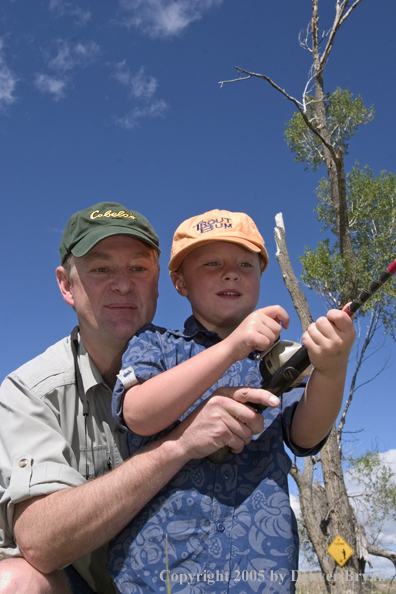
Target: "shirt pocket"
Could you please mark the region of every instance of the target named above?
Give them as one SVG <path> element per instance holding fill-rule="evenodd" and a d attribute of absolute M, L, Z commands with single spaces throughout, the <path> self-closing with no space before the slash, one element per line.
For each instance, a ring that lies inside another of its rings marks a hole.
<path fill-rule="evenodd" d="M 108 472 L 112 469 L 112 465 L 110 453 L 108 446 L 104 445 L 93 446 L 93 445 L 87 448 L 80 446 L 80 452 L 79 471 L 86 479 L 90 479 L 98 477 Z"/>

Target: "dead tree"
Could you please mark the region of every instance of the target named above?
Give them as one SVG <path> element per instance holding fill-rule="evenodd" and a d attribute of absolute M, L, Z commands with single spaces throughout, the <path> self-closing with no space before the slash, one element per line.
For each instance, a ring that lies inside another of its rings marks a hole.
<path fill-rule="evenodd" d="M 339 441 L 348 408 L 345 409 L 338 430 L 334 425 L 327 442 L 317 459 L 306 458 L 302 473 L 294 463 L 291 472 L 299 490 L 302 517 L 326 580 L 326 587 L 329 594 L 362 594 L 364 581 L 358 575 L 363 574 L 370 554 L 386 557 L 396 566 L 396 554 L 368 543 L 363 527 L 359 522 L 350 503 L 344 480 L 340 445 Z M 326 166 L 331 192 L 339 248 L 348 273 L 345 277 L 344 303 L 353 299 L 357 292 L 358 280 L 354 263 L 355 259 L 348 218 L 346 182 L 343 148 L 333 142 L 326 116 L 326 98 L 323 75 L 338 30 L 362 0 L 356 0 L 350 5 L 349 0 L 336 0 L 334 21 L 330 30 L 320 37 L 319 28 L 318 0 L 312 0 L 312 17 L 304 35 L 300 37 L 300 44 L 312 53 L 312 68 L 300 102 L 295 99 L 265 74 L 257 74 L 236 66 L 239 78 L 220 82 L 221 85 L 253 78 L 263 79 L 293 103 L 301 115 L 308 130 L 319 139 L 322 150 L 322 158 Z M 295 276 L 288 256 L 282 217 L 278 214 L 275 232 L 277 247 L 277 257 L 286 286 L 289 291 L 304 331 L 312 320 L 308 304 Z M 341 569 L 327 552 L 327 548 L 338 534 L 354 549 L 354 554 Z M 314 479 L 314 464 L 321 462 L 324 486 Z M 349 570 L 353 580 L 344 581 L 345 570 Z M 313 118 L 308 117 L 308 102 L 314 114 Z M 325 45 L 321 53 L 320 48 L 324 41 Z"/>

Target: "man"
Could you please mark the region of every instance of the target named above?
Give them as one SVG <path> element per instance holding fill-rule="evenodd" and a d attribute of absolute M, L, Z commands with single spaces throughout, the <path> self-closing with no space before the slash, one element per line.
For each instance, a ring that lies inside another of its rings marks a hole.
<path fill-rule="evenodd" d="M 238 453 L 254 434 L 262 430 L 262 417 L 240 402 L 249 399 L 249 389 L 223 389 L 222 394 L 205 403 L 167 436 L 158 440 L 128 460 L 125 435 L 114 423 L 111 414 L 111 394 L 127 342 L 136 331 L 153 319 L 158 294 L 159 246 L 158 238 L 149 222 L 140 214 L 114 202 L 103 202 L 74 214 L 67 223 L 60 246 L 61 266 L 57 268 L 57 279 L 63 298 L 76 312 L 79 326 L 67 337 L 7 377 L 0 390 L 0 594 L 68 594 L 72 592 L 102 592 L 107 594 L 115 591 L 105 569 L 106 545 L 189 460 L 204 457 L 226 445 Z M 270 394 L 263 392 L 262 403 L 266 404 Z"/>

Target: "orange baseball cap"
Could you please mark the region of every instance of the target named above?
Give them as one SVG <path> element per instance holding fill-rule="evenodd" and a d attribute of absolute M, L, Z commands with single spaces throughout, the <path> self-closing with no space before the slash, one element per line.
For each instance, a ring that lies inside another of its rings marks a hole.
<path fill-rule="evenodd" d="M 264 241 L 253 220 L 246 213 L 237 213 L 216 209 L 200 215 L 195 216 L 183 222 L 175 231 L 171 251 L 171 258 L 168 267 L 171 272 L 175 272 L 189 253 L 202 244 L 218 241 L 226 241 L 239 244 L 253 252 L 259 253 L 262 258 L 261 272 L 267 267 L 269 260 Z"/>

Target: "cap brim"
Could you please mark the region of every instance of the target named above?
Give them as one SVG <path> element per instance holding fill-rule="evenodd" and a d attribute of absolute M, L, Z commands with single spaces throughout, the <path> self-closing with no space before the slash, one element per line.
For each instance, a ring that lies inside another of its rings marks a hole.
<path fill-rule="evenodd" d="M 116 226 L 107 226 L 104 228 L 98 228 L 89 233 L 74 246 L 71 251 L 72 254 L 77 257 L 81 257 L 87 254 L 93 247 L 106 238 L 118 235 L 129 236 L 139 240 L 154 248 L 160 255 L 161 251 L 157 245 L 144 234 L 135 229 L 128 229 L 124 227 Z"/>
<path fill-rule="evenodd" d="M 268 255 L 266 251 L 264 253 L 261 247 L 243 238 L 227 237 L 220 237 L 214 239 L 200 239 L 190 244 L 176 254 L 170 261 L 168 265 L 169 272 L 173 272 L 177 271 L 185 257 L 196 248 L 204 244 L 212 243 L 222 241 L 239 244 L 251 251 L 262 255 L 263 261 L 261 269 L 262 273 L 268 265 Z"/>

